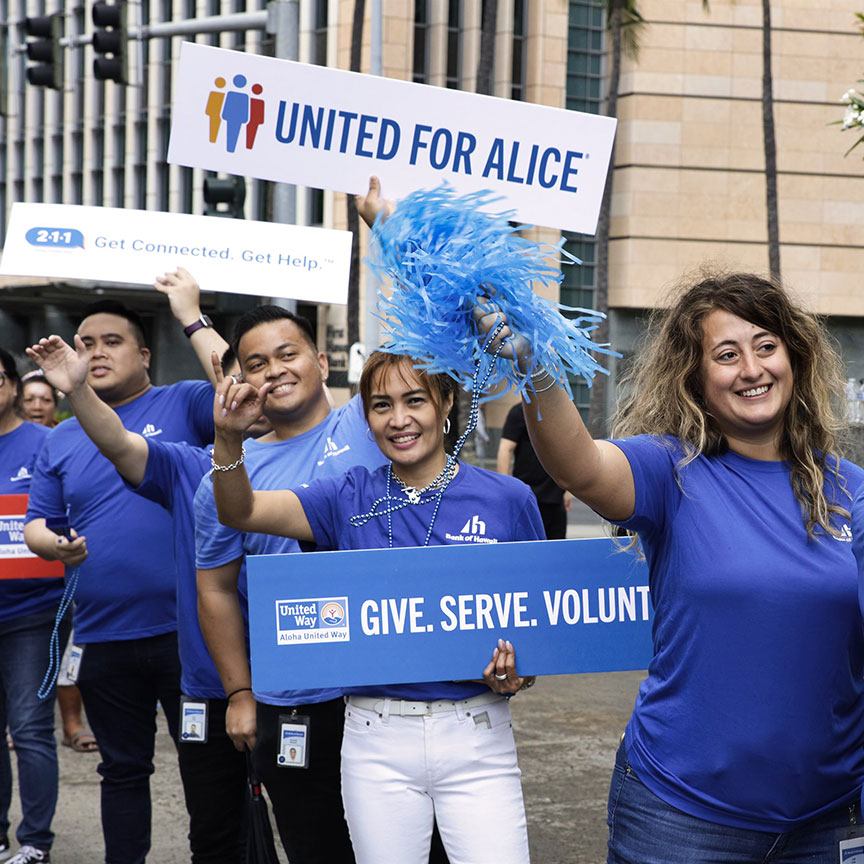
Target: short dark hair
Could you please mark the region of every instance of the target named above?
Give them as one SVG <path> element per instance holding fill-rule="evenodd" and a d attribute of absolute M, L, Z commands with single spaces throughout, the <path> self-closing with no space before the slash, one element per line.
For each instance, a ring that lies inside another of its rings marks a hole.
<path fill-rule="evenodd" d="M 238 360 L 239 356 L 238 346 L 243 336 L 252 329 L 262 324 L 282 320 L 289 320 L 296 325 L 312 349 L 317 353 L 317 346 L 315 336 L 311 324 L 307 318 L 297 315 L 282 307 L 273 305 L 261 305 L 248 310 L 242 314 L 236 323 L 231 345 Z"/>
<path fill-rule="evenodd" d="M 20 378 L 16 362 L 12 354 L 0 347 L 0 362 L 2 362 L 3 368 L 7 377 L 14 383 L 20 383 Z"/>
<path fill-rule="evenodd" d="M 220 363 L 223 374 L 226 374 L 228 369 L 235 363 L 238 361 L 235 353 L 233 347 L 229 345 L 222 354 Z"/>
<path fill-rule="evenodd" d="M 84 309 L 79 325 L 87 318 L 96 314 L 112 314 L 126 319 L 130 324 L 134 336 L 140 347 L 146 347 L 143 321 L 136 312 L 118 301 L 111 299 L 103 299 L 89 304 Z"/>

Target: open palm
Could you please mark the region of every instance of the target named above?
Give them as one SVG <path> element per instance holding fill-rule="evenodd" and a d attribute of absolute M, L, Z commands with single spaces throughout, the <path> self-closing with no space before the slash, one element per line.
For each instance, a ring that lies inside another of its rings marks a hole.
<path fill-rule="evenodd" d="M 29 357 L 39 364 L 45 374 L 46 380 L 58 390 L 68 393 L 80 387 L 86 380 L 89 367 L 88 352 L 80 338 L 76 333 L 74 349 L 59 336 L 55 335 L 42 339 L 26 351 Z"/>

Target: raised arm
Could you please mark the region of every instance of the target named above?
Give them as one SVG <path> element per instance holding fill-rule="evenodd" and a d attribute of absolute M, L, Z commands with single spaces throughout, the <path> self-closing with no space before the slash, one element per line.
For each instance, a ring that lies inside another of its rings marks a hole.
<path fill-rule="evenodd" d="M 184 330 L 197 322 L 202 321 L 203 317 L 200 305 L 200 289 L 197 282 L 185 268 L 180 267 L 175 271 L 156 278 L 153 288 L 167 296 L 172 313 Z M 213 351 L 221 358 L 228 347 L 226 340 L 210 325 L 197 328 L 189 336 L 190 342 L 206 375 L 210 378 L 211 384 L 216 384 L 210 359 Z"/>
<path fill-rule="evenodd" d="M 237 381 L 232 375 L 224 379 L 218 357 L 214 352 L 212 359 L 216 388 L 214 403 L 215 436 L 212 474 L 214 497 L 220 522 L 237 530 L 278 535 L 313 542 L 314 536 L 298 497 L 289 490 L 267 491 L 253 491 L 243 462 L 244 458 L 243 440 L 246 430 L 260 417 L 270 386 L 267 382 L 259 390 L 250 384 Z"/>
<path fill-rule="evenodd" d="M 575 405 L 547 372 L 533 381 L 537 393 L 531 393 L 531 404 L 523 399 L 523 409 L 532 445 L 545 470 L 560 487 L 569 491 L 605 518 L 616 521 L 624 520 L 632 516 L 635 505 L 635 489 L 633 475 L 628 460 L 620 449 L 608 441 L 592 439 Z M 513 360 L 522 369 L 530 368 L 530 343 L 522 336 L 518 336 L 503 349 L 500 356 Z M 475 315 L 481 336 L 485 337 L 505 315 L 485 303 Z M 514 335 L 506 326 L 486 350 L 494 351 L 500 340 L 510 338 Z"/>
<path fill-rule="evenodd" d="M 84 431 L 102 453 L 125 479 L 134 485 L 140 485 L 144 478 L 149 452 L 146 440 L 141 436 L 126 429 L 117 414 L 99 398 L 87 382 L 89 361 L 86 349 L 80 337 L 75 334 L 75 350 L 56 335 L 44 339 L 27 350 L 27 354 L 41 366 L 48 382 L 67 396 L 70 406 Z"/>
<path fill-rule="evenodd" d="M 198 603 L 199 621 L 204 638 L 225 690 L 229 697 L 226 718 L 226 730 L 238 750 L 253 749 L 256 742 L 256 704 L 251 691 L 251 672 L 246 647 L 242 614 L 237 591 L 240 566 L 240 558 L 220 567 L 197 571 Z"/>

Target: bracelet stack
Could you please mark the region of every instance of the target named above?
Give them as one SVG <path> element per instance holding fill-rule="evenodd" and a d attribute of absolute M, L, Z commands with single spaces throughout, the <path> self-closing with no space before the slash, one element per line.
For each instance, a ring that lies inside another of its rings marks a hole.
<path fill-rule="evenodd" d="M 534 393 L 540 393 L 550 389 L 560 383 L 547 369 L 543 368 L 536 372 L 530 375 L 529 378 Z M 544 386 L 538 388 L 537 385 L 540 382 L 544 382 L 548 377 L 549 383 Z"/>

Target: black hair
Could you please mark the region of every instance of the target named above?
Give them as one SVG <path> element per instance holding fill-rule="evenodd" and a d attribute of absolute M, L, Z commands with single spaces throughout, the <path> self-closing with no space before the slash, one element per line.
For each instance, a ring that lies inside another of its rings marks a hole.
<path fill-rule="evenodd" d="M 125 318 L 129 323 L 140 348 L 146 347 L 143 322 L 139 315 L 133 310 L 118 301 L 111 299 L 103 299 L 89 304 L 84 309 L 79 326 L 87 318 L 96 314 L 110 314 Z"/>
<path fill-rule="evenodd" d="M 7 377 L 12 382 L 20 385 L 20 378 L 16 362 L 12 354 L 0 347 L 0 362 L 2 362 L 3 368 Z"/>
<path fill-rule="evenodd" d="M 236 355 L 233 347 L 229 345 L 222 354 L 220 363 L 223 374 L 226 374 L 228 369 L 237 361 Z"/>
<path fill-rule="evenodd" d="M 304 317 L 297 315 L 282 307 L 271 305 L 261 305 L 253 308 L 242 314 L 236 323 L 231 345 L 237 358 L 239 359 L 238 345 L 243 336 L 252 329 L 261 324 L 283 320 L 292 321 L 298 328 L 312 349 L 317 353 L 316 339 L 310 321 Z"/>

